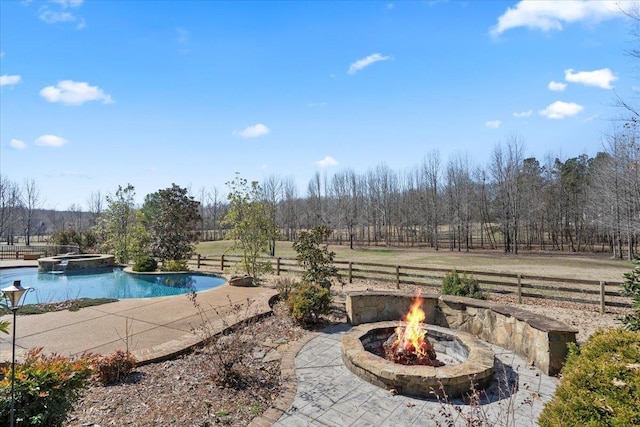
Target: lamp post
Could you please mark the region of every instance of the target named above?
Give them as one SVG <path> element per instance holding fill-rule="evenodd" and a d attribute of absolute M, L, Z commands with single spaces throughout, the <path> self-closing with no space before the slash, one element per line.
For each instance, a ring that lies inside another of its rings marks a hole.
<path fill-rule="evenodd" d="M 10 421 L 10 427 L 14 427 L 15 423 L 15 397 L 14 393 L 15 387 L 15 360 L 16 338 L 16 314 L 20 304 L 23 295 L 33 289 L 29 287 L 22 287 L 20 280 L 15 280 L 12 286 L 1 289 L 5 297 L 8 301 L 13 314 L 13 325 L 12 348 L 12 365 L 11 388 L 11 398 Z"/>

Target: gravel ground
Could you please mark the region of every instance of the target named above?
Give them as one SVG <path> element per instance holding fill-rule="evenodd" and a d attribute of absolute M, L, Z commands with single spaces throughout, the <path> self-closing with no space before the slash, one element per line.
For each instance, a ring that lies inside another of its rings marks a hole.
<path fill-rule="evenodd" d="M 305 331 L 291 323 L 285 304 L 279 303 L 274 308 L 274 315 L 252 323 L 240 332 L 244 345 L 242 351 L 238 350 L 237 359 L 241 361 L 243 370 L 236 387 L 226 387 L 217 384 L 216 358 L 210 347 L 199 350 L 174 360 L 139 367 L 126 381 L 107 386 L 91 386 L 77 403 L 65 426 L 211 426 L 215 425 L 232 426 L 246 426 L 254 417 L 263 413 L 280 393 L 280 357 L 292 343 L 304 335 Z M 562 321 L 578 330 L 578 342 L 583 341 L 598 329 L 619 326 L 616 318 L 620 313 L 610 312 L 600 316 L 596 306 L 557 302 L 534 300 L 518 305 L 511 296 L 498 295 L 490 299 L 500 303 L 509 304 Z M 354 290 L 396 288 L 390 284 L 361 281 L 354 284 L 334 287 L 334 308 L 327 322 L 345 322 L 346 318 L 343 304 L 345 293 Z"/>

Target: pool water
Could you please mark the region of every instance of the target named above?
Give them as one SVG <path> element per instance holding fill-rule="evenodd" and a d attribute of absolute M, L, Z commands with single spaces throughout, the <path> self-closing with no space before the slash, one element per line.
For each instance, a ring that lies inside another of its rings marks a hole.
<path fill-rule="evenodd" d="M 47 303 L 82 298 L 115 298 L 119 299 L 134 298 L 147 298 L 185 294 L 193 290 L 198 292 L 214 288 L 225 283 L 225 279 L 219 277 L 193 274 L 165 274 L 141 275 L 124 273 L 120 268 L 104 270 L 97 270 L 80 273 L 38 273 L 37 268 L 13 268 L 9 269 L 0 269 L 0 289 L 11 285 L 16 280 L 20 280 L 23 287 L 31 287 L 36 290 L 28 292 L 24 299 L 24 304 Z"/>

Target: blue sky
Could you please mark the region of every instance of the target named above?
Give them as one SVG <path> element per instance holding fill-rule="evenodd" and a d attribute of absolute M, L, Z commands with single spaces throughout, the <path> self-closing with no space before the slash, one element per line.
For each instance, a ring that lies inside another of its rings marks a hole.
<path fill-rule="evenodd" d="M 224 195 L 235 172 L 258 181 L 271 174 L 294 178 L 304 196 L 307 182 L 318 171 L 329 174 L 348 168 L 360 173 L 383 163 L 399 173 L 417 165 L 435 149 L 443 160 L 466 154 L 474 165 L 488 165 L 495 145 L 515 136 L 524 142 L 526 155 L 542 160 L 548 154 L 564 158 L 599 152 L 615 118 L 624 113 L 614 105 L 617 95 L 633 103 L 639 86 L 638 63 L 624 53 L 634 46 L 631 21 L 620 14 L 617 1 L 471 1 L 377 2 L 106 1 L 80 0 L 28 1 L 0 1 L 0 174 L 20 184 L 33 178 L 39 187 L 45 207 L 63 210 L 75 203 L 86 208 L 91 192 L 113 193 L 119 185 L 134 184 L 139 202 L 146 194 L 177 184 L 194 192 L 216 188 Z M 627 9 L 635 4 L 627 0 L 619 4 Z"/>

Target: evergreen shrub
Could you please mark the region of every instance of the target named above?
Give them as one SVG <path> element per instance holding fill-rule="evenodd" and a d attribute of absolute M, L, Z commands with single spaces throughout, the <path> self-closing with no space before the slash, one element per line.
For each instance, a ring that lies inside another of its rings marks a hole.
<path fill-rule="evenodd" d="M 640 332 L 625 330 L 620 327 L 608 330 L 600 330 L 590 337 L 585 344 L 579 347 L 572 345 L 566 362 L 562 370 L 562 380 L 555 393 L 553 400 L 546 405 L 538 421 L 540 426 L 545 427 L 559 426 L 572 427 L 640 426 Z"/>
<path fill-rule="evenodd" d="M 445 276 L 442 283 L 441 292 L 444 295 L 450 295 L 468 297 L 479 299 L 486 299 L 486 297 L 481 289 L 478 281 L 472 277 L 468 277 L 465 273 L 461 278 L 455 269 L 453 271 Z"/>

